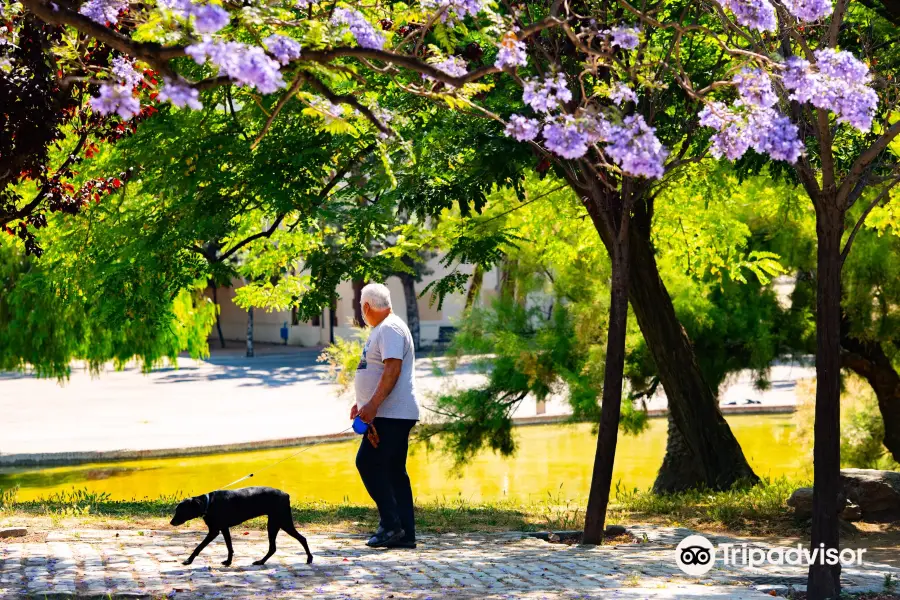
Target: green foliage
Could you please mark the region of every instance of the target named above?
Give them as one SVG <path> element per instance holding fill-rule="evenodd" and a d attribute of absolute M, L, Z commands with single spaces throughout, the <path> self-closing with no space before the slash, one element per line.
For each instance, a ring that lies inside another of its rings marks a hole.
<path fill-rule="evenodd" d="M 334 343 L 327 346 L 317 358 L 317 362 L 325 363 L 327 367 L 327 378 L 338 384 L 340 395 L 348 393 L 353 383 L 357 366 L 361 359 L 365 341 L 369 333 L 368 328 L 355 328 L 351 338 L 336 338 Z"/>
<path fill-rule="evenodd" d="M 879 410 L 877 399 L 868 384 L 857 375 L 844 376 L 841 400 L 841 429 L 840 436 L 841 464 L 846 467 L 897 470 L 900 466 L 892 458 L 883 445 L 884 435 L 884 422 Z M 798 407 L 794 420 L 796 427 L 795 434 L 801 446 L 807 454 L 811 456 L 814 438 L 813 432 L 815 405 L 815 380 L 811 379 L 800 384 L 797 389 Z"/>

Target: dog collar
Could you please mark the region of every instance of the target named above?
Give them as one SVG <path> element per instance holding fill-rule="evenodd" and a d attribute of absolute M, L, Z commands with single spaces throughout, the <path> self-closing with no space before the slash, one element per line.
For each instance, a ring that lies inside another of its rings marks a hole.
<path fill-rule="evenodd" d="M 206 499 L 206 505 L 202 514 L 201 513 L 201 517 L 206 515 L 209 509 L 209 508 L 211 501 L 209 494 L 203 494 Z"/>

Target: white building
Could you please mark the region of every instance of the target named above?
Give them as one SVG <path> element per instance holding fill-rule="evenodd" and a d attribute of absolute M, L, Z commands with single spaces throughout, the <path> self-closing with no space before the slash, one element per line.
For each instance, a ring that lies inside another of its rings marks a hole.
<path fill-rule="evenodd" d="M 298 321 L 295 311 L 267 311 L 260 309 L 254 309 L 253 339 L 257 342 L 283 344 L 282 328 L 286 327 L 288 331 L 287 344 L 298 346 L 320 346 L 329 344 L 332 324 L 335 338 L 351 337 L 354 312 L 352 283 L 344 280 L 337 289 L 339 296 L 335 311 L 326 308 L 318 318 L 308 321 Z M 445 336 L 456 325 L 465 305 L 465 293 L 458 293 L 446 297 L 440 310 L 435 302 L 431 303 L 431 291 L 418 299 L 420 326 L 420 346 L 431 347 L 441 336 L 441 328 L 445 329 Z M 234 304 L 235 290 L 243 284 L 236 279 L 232 288 L 219 288 L 217 294 L 220 310 L 220 319 L 223 336 L 226 340 L 241 341 L 246 340 L 248 312 Z M 406 321 L 406 300 L 400 279 L 394 275 L 385 281 L 391 292 L 393 311 Z M 483 305 L 499 293 L 499 269 L 495 268 L 484 273 L 478 302 Z M 427 262 L 432 274 L 424 277 L 422 282 L 416 284 L 417 295 L 429 282 L 442 278 L 450 272 L 436 257 Z M 461 265 L 458 271 L 471 275 L 473 269 L 472 265 Z M 210 334 L 210 343 L 215 344 L 218 338 L 218 331 L 214 327 Z"/>

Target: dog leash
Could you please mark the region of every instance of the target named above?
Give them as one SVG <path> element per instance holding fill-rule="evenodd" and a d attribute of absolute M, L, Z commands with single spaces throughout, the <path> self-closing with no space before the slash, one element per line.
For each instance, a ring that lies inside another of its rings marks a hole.
<path fill-rule="evenodd" d="M 264 471 L 293 458 L 329 440 L 321 440 L 321 441 L 306 445 L 305 447 L 291 455 L 260 469 L 257 471 L 244 476 L 219 489 L 226 489 L 240 482 L 253 477 L 258 473 Z M 333 434 L 335 436 L 341 435 L 352 430 L 352 425 L 339 433 Z"/>

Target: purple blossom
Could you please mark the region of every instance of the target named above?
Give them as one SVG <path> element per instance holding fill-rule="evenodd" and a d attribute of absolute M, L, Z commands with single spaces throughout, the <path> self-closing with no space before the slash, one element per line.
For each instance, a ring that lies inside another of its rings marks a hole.
<path fill-rule="evenodd" d="M 638 98 L 634 91 L 628 86 L 622 83 L 614 83 L 609 92 L 609 97 L 615 104 L 620 106 L 626 102 L 632 102 L 636 104 L 638 102 Z"/>
<path fill-rule="evenodd" d="M 712 102 L 706 105 L 698 114 L 700 125 L 718 130 L 725 128 L 729 124 L 739 121 L 739 117 L 729 108 L 720 102 Z"/>
<path fill-rule="evenodd" d="M 626 50 L 631 50 L 636 48 L 639 44 L 639 37 L 640 30 L 632 26 L 620 26 L 609 30 L 605 30 L 603 33 L 611 37 L 610 44 Z"/>
<path fill-rule="evenodd" d="M 740 25 L 759 31 L 775 31 L 777 26 L 776 13 L 773 5 L 767 0 L 723 0 L 723 5 L 731 11 Z"/>
<path fill-rule="evenodd" d="M 754 148 L 758 151 L 766 153 L 774 159 L 794 163 L 804 154 L 805 148 L 798 136 L 798 128 L 785 116 L 776 114 L 767 117 L 766 127 L 761 129 L 766 132 L 763 139 L 759 140 Z M 754 124 L 759 125 L 758 121 Z"/>
<path fill-rule="evenodd" d="M 593 144 L 599 142 L 609 142 L 614 130 L 614 126 L 602 115 L 594 115 L 588 114 L 582 116 L 583 126 L 588 136 L 588 143 Z"/>
<path fill-rule="evenodd" d="M 486 0 L 420 0 L 420 5 L 425 11 L 432 12 L 443 11 L 440 20 L 452 24 L 463 19 L 467 15 L 475 16 L 485 8 Z"/>
<path fill-rule="evenodd" d="M 543 81 L 532 79 L 525 81 L 523 95 L 523 101 L 539 112 L 548 112 L 572 100 L 572 94 L 568 89 L 565 77 L 561 72 L 554 77 L 549 77 Z"/>
<path fill-rule="evenodd" d="M 775 105 L 778 99 L 772 87 L 772 83 L 767 73 L 757 69 L 744 69 L 739 74 L 735 75 L 732 81 L 736 86 L 744 104 L 768 108 Z"/>
<path fill-rule="evenodd" d="M 276 57 L 281 64 L 285 65 L 299 57 L 301 53 L 301 44 L 292 38 L 283 35 L 273 34 L 263 40 L 269 52 Z"/>
<path fill-rule="evenodd" d="M 219 68 L 220 73 L 224 73 L 240 85 L 248 85 L 265 94 L 272 93 L 286 85 L 279 70 L 279 64 L 265 53 L 262 48 L 249 46 L 236 42 L 223 42 L 206 39 L 203 42 L 188 46 L 185 52 L 199 64 L 203 64 L 207 59 Z"/>
<path fill-rule="evenodd" d="M 128 120 L 140 112 L 140 104 L 137 98 L 134 97 L 133 88 L 129 86 L 120 84 L 100 84 L 99 96 L 92 97 L 90 101 L 92 108 L 102 115 L 117 114 L 123 119 Z"/>
<path fill-rule="evenodd" d="M 195 5 L 191 7 L 190 12 L 194 17 L 194 27 L 197 32 L 203 34 L 211 34 L 220 30 L 228 24 L 230 20 L 229 14 L 223 7 L 213 4 L 207 4 L 205 5 Z"/>
<path fill-rule="evenodd" d="M 579 158 L 587 152 L 588 146 L 588 134 L 582 125 L 572 115 L 566 115 L 548 122 L 543 129 L 543 135 L 547 149 L 564 158 L 571 159 Z"/>
<path fill-rule="evenodd" d="M 539 121 L 535 119 L 530 119 L 517 114 L 510 115 L 509 122 L 505 129 L 505 134 L 519 141 L 530 141 L 535 139 L 539 133 L 541 128 Z"/>
<path fill-rule="evenodd" d="M 174 12 L 183 17 L 187 17 L 190 13 L 193 7 L 191 0 L 157 0 L 157 3 L 160 8 Z"/>
<path fill-rule="evenodd" d="M 98 23 L 106 25 L 106 23 L 117 24 L 120 12 L 126 8 L 128 4 L 128 0 L 89 0 L 81 6 L 79 12 L 90 19 Z"/>
<path fill-rule="evenodd" d="M 294 5 L 298 8 L 306 8 L 319 2 L 319 0 L 296 0 Z"/>
<path fill-rule="evenodd" d="M 461 77 L 467 74 L 467 65 L 465 60 L 456 56 L 452 56 L 444 60 L 433 64 L 433 66 L 437 69 L 453 77 Z"/>
<path fill-rule="evenodd" d="M 339 26 L 346 26 L 349 30 L 360 47 L 369 49 L 382 50 L 385 43 L 385 37 L 371 25 L 361 13 L 353 9 L 336 8 L 332 17 L 332 24 Z"/>
<path fill-rule="evenodd" d="M 786 70 L 783 75 L 782 80 L 786 89 L 794 91 L 790 96 L 790 99 L 803 103 L 811 100 L 814 95 L 818 92 L 819 82 L 818 75 L 812 72 L 810 63 L 802 58 L 795 56 L 791 56 L 785 63 Z"/>
<path fill-rule="evenodd" d="M 143 81 L 143 75 L 134 69 L 133 63 L 129 59 L 122 57 L 117 57 L 112 60 L 111 70 L 112 74 L 117 81 L 123 84 L 133 88 Z"/>
<path fill-rule="evenodd" d="M 861 131 L 870 131 L 878 101 L 877 95 L 869 86 L 871 75 L 867 66 L 848 52 L 827 48 L 814 51 L 816 71 L 809 62 L 793 56 L 786 61 L 783 82 L 785 88 L 792 90 L 791 99 L 800 102 L 809 102 L 815 107 L 830 110 L 836 114 L 838 122 L 847 123 Z"/>
<path fill-rule="evenodd" d="M 804 153 L 804 146 L 798 135 L 798 128 L 786 117 L 773 108 L 737 103 L 733 109 L 717 102 L 713 102 L 700 112 L 700 124 L 718 130 L 711 138 L 711 154 L 717 158 L 725 157 L 733 161 L 744 155 L 749 148 L 753 148 L 756 152 L 767 154 L 774 159 L 794 163 Z"/>
<path fill-rule="evenodd" d="M 614 126 L 611 135 L 611 143 L 605 147 L 605 152 L 622 170 L 627 175 L 634 177 L 659 178 L 663 176 L 665 168 L 664 163 L 668 155 L 668 151 L 656 137 L 654 128 L 647 125 L 641 114 L 627 116 L 621 126 Z"/>
<path fill-rule="evenodd" d="M 195 110 L 201 109 L 202 105 L 199 100 L 199 91 L 182 81 L 164 78 L 164 87 L 159 91 L 158 99 L 163 102 L 167 101 L 177 107 L 188 107 Z"/>
<path fill-rule="evenodd" d="M 785 6 L 792 15 L 805 22 L 812 22 L 817 21 L 829 15 L 833 12 L 833 5 L 831 0 L 782 0 Z"/>
<path fill-rule="evenodd" d="M 527 57 L 525 44 L 517 39 L 515 33 L 511 32 L 504 36 L 499 45 L 499 51 L 495 61 L 494 66 L 500 69 L 513 68 L 527 65 Z"/>

